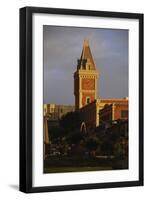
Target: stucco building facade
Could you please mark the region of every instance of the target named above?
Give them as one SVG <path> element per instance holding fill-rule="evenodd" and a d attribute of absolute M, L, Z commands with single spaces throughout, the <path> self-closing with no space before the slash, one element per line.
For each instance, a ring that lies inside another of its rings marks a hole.
<path fill-rule="evenodd" d="M 80 59 L 78 59 L 77 68 L 76 72 L 74 74 L 74 85 L 75 105 L 75 109 L 79 111 L 81 115 L 82 120 L 86 123 L 87 126 L 92 126 L 94 127 L 99 126 L 100 122 L 104 119 L 108 108 L 104 110 L 103 110 L 106 105 L 109 105 L 109 115 L 112 111 L 111 120 L 119 119 L 123 118 L 122 117 L 120 113 L 127 113 L 128 111 L 128 98 L 121 98 L 119 99 L 115 98 L 105 99 L 101 99 L 99 95 L 99 71 L 97 70 L 95 62 L 93 58 L 88 40 L 84 40 L 83 48 L 82 51 Z M 110 112 L 110 108 L 112 108 L 111 110 Z"/>
<path fill-rule="evenodd" d="M 123 99 L 97 99 L 94 101 L 90 103 L 83 107 L 79 110 L 81 114 L 82 119 L 86 124 L 88 126 L 95 127 L 99 126 L 100 122 L 105 121 L 110 121 L 110 120 L 106 118 L 111 118 L 112 122 L 113 120 L 122 119 L 122 117 L 121 113 L 128 113 L 128 99 L 126 98 Z"/>

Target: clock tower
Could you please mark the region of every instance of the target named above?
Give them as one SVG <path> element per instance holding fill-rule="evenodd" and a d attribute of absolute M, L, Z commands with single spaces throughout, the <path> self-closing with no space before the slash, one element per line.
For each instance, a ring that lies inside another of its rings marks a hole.
<path fill-rule="evenodd" d="M 80 109 L 81 108 L 87 104 L 91 103 L 93 101 L 97 98 L 97 86 L 98 72 L 97 72 L 95 63 L 93 59 L 88 40 L 84 40 L 83 48 L 80 59 L 78 59 L 77 65 L 77 69 L 75 73 L 74 74 L 74 88 L 75 102 L 75 106 L 76 110 Z"/>

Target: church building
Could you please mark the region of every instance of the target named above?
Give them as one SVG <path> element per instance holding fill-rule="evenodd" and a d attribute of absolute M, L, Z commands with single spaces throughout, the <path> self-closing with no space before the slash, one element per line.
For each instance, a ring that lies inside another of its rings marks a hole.
<path fill-rule="evenodd" d="M 110 120 L 115 120 L 123 118 L 121 114 L 122 113 L 128 113 L 128 98 L 116 99 L 118 98 L 106 99 L 101 99 L 99 95 L 99 88 L 97 84 L 97 81 L 99 85 L 99 73 L 96 67 L 96 65 L 92 55 L 90 47 L 89 42 L 88 40 L 84 40 L 84 42 L 82 52 L 80 58 L 77 62 L 77 69 L 75 73 L 74 74 L 74 85 L 75 105 L 75 109 L 79 111 L 81 115 L 82 120 L 86 123 L 87 126 L 90 126 L 95 127 L 100 125 L 100 121 L 104 121 L 100 118 L 101 115 L 103 119 L 107 119 L 109 117 L 103 117 L 107 115 L 108 109 L 103 108 L 107 105 L 113 105 L 112 108 L 116 107 L 113 110 L 113 115 Z M 103 109 L 103 111 L 100 116 L 100 110 L 101 110 Z M 120 114 L 115 114 L 118 113 Z"/>

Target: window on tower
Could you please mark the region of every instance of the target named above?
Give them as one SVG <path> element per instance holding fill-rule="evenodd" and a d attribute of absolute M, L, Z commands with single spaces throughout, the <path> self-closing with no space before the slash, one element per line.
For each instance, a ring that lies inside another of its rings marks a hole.
<path fill-rule="evenodd" d="M 90 102 L 90 97 L 86 97 L 86 104 L 89 104 Z"/>
<path fill-rule="evenodd" d="M 128 118 L 128 110 L 122 110 L 121 113 L 121 118 Z"/>

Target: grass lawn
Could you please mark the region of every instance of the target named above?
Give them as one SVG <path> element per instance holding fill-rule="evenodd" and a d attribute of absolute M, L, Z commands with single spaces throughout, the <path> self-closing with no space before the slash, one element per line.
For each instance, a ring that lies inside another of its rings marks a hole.
<path fill-rule="evenodd" d="M 69 172 L 76 172 L 93 171 L 108 170 L 112 170 L 112 162 L 109 158 L 108 160 L 104 159 L 85 158 L 80 157 L 82 158 L 74 157 L 76 158 L 66 157 L 56 156 L 54 157 L 50 157 L 44 161 L 44 173 L 52 173 Z"/>
<path fill-rule="evenodd" d="M 79 166 L 77 167 L 52 167 L 46 168 L 44 169 L 44 173 L 53 173 L 68 172 L 78 172 L 93 171 L 108 170 L 112 170 L 112 167 L 108 166 L 99 166 L 91 167 L 85 166 L 79 167 Z"/>

